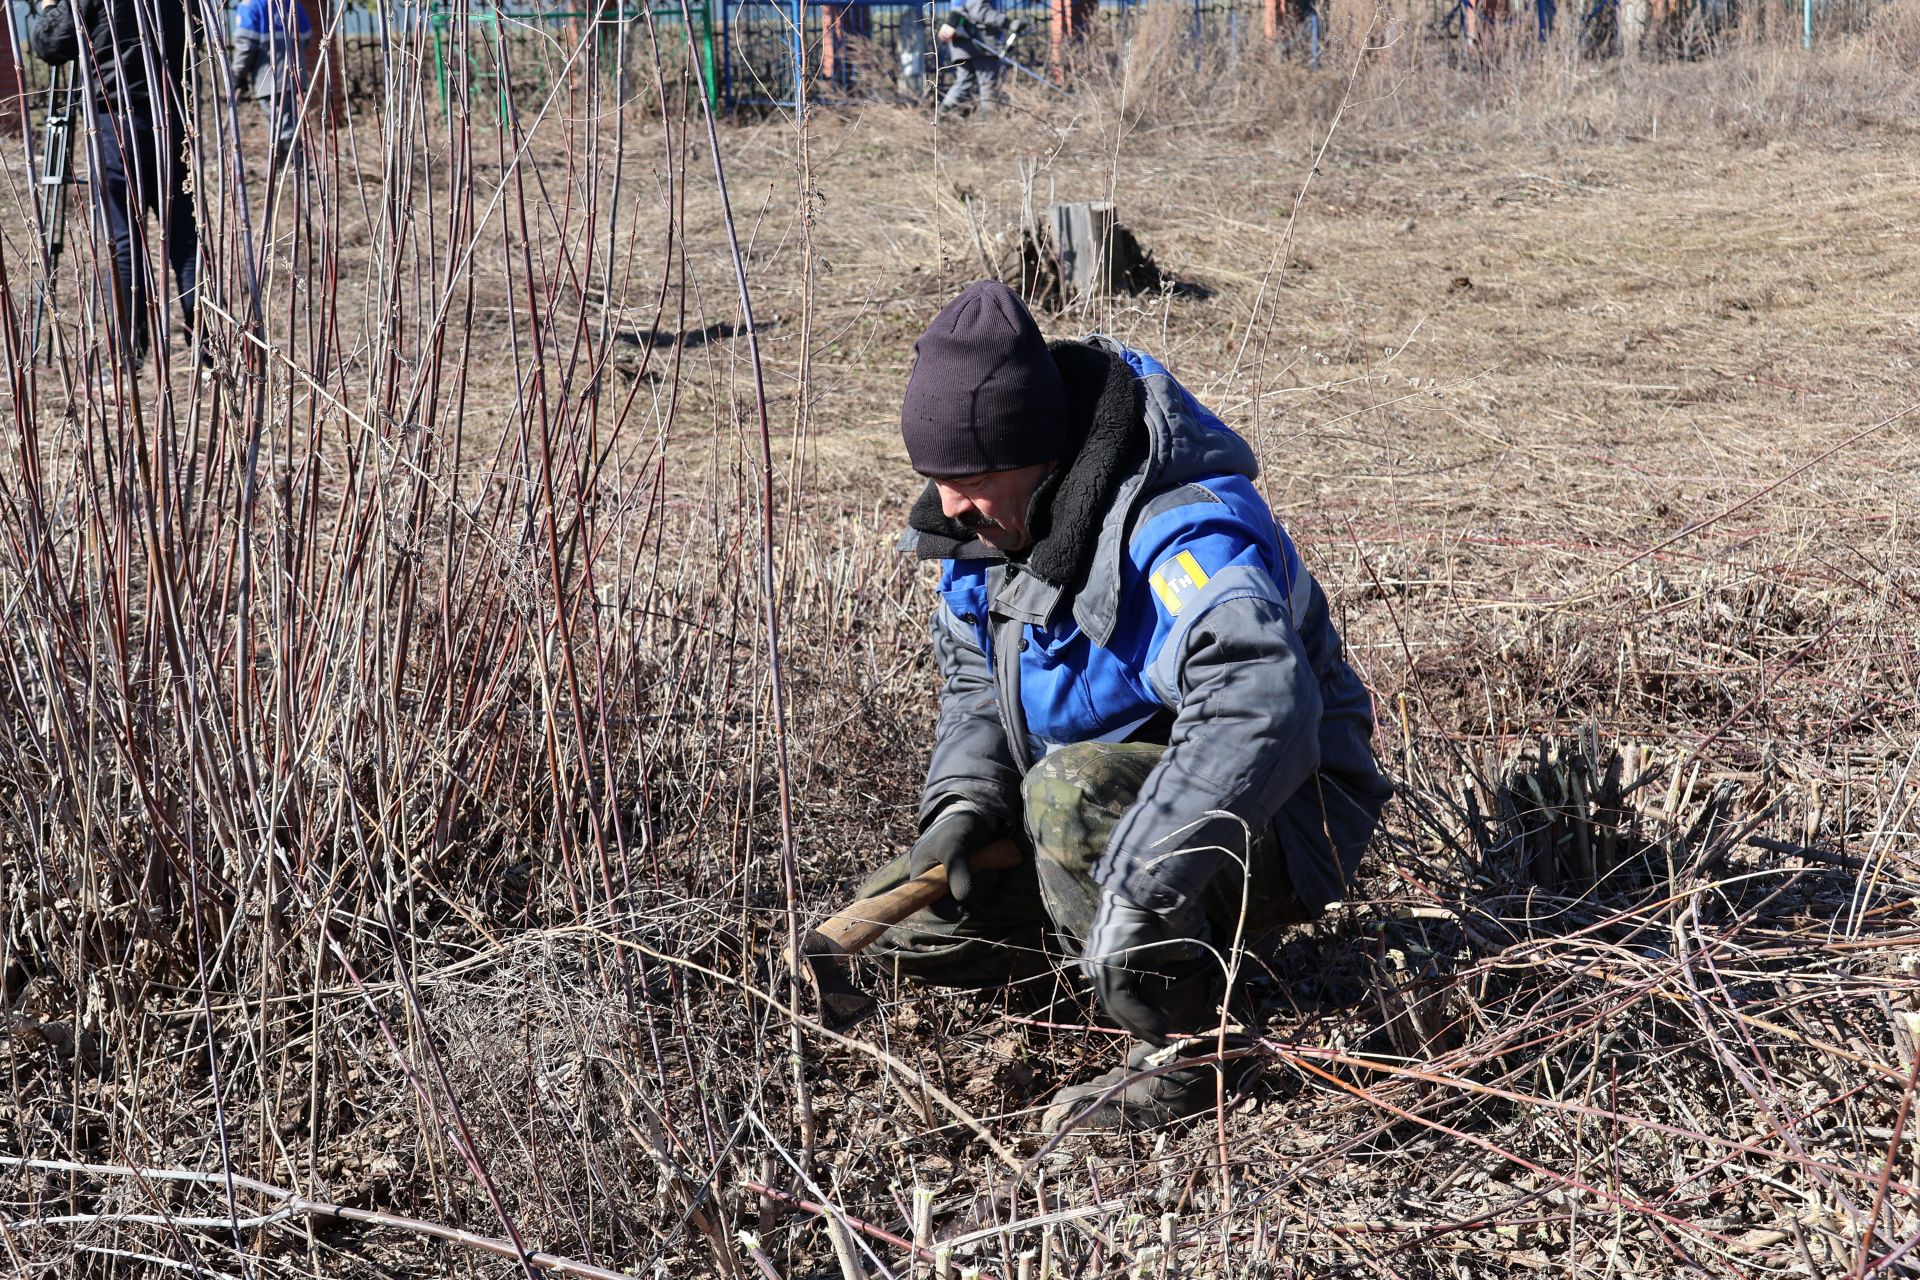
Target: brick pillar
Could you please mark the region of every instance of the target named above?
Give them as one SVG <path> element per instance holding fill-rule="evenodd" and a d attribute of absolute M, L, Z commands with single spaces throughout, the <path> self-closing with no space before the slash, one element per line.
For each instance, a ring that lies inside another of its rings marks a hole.
<path fill-rule="evenodd" d="M 1064 79 L 1067 51 L 1070 44 L 1084 38 L 1091 31 L 1091 25 L 1098 8 L 1098 0 L 1049 0 L 1049 64 L 1055 80 Z"/>
<path fill-rule="evenodd" d="M 853 68 L 847 53 L 848 37 L 866 37 L 871 35 L 871 10 L 863 4 L 830 4 L 822 10 L 822 35 L 820 76 L 823 83 L 845 88 L 851 86 Z"/>
<path fill-rule="evenodd" d="M 23 114 L 22 87 L 15 69 L 17 53 L 14 47 L 12 23 L 12 9 L 9 5 L 7 11 L 0 15 L 0 127 L 21 127 Z"/>
<path fill-rule="evenodd" d="M 333 16 L 333 0 L 295 0 L 307 19 L 313 35 L 307 55 L 310 71 L 318 62 L 323 49 L 329 52 L 327 84 L 319 93 L 314 119 L 315 123 L 336 127 L 345 120 L 344 62 L 344 34 L 327 44 L 326 38 Z"/>

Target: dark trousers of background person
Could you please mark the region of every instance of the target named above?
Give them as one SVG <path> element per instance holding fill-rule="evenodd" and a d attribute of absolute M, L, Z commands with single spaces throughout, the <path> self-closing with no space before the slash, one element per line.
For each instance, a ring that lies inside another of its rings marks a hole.
<path fill-rule="evenodd" d="M 115 322 L 119 350 L 136 366 L 144 359 L 148 347 L 155 250 L 163 247 L 176 287 L 187 332 L 192 332 L 198 272 L 198 233 L 193 197 L 186 191 L 188 172 L 183 152 L 184 134 L 177 122 L 155 123 L 140 113 L 100 113 L 95 132 L 95 188 L 97 205 L 113 246 Z M 162 231 L 162 244 L 156 244 L 147 230 L 146 215 L 151 214 Z"/>
<path fill-rule="evenodd" d="M 964 109 L 988 109 L 992 104 L 1003 69 L 1003 63 L 998 57 L 982 55 L 952 61 L 954 79 L 940 106 L 941 112 L 958 112 Z"/>
<path fill-rule="evenodd" d="M 272 160 L 273 170 L 276 175 L 291 165 L 300 164 L 298 149 L 299 121 L 301 107 L 301 92 L 298 84 L 286 84 L 262 104 L 274 129 Z"/>

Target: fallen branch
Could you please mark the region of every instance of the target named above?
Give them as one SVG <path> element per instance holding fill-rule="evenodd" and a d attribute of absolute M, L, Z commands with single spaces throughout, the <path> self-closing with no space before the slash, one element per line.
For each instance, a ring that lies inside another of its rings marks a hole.
<path fill-rule="evenodd" d="M 421 1219 L 379 1211 L 354 1208 L 304 1196 L 292 1190 L 234 1174 L 231 1185 L 279 1201 L 278 1210 L 248 1218 L 174 1218 L 163 1215 L 102 1213 L 9 1221 L 10 1228 L 98 1223 L 133 1223 L 193 1227 L 255 1228 L 298 1217 L 333 1218 L 422 1235 L 511 1260 L 523 1257 L 512 1242 Z M 202 1184 L 224 1184 L 229 1176 L 190 1170 L 154 1168 L 0 1156 L 0 1167 Z M 545 1271 L 590 1280 L 631 1280 L 630 1275 L 544 1252 L 526 1252 L 525 1261 Z"/>
<path fill-rule="evenodd" d="M 846 1226 L 871 1238 L 908 1252 L 915 1261 L 933 1263 L 938 1259 L 935 1252 L 877 1226 L 847 1214 L 840 1210 L 777 1189 L 755 1180 L 746 1180 L 741 1184 L 745 1189 L 832 1223 L 843 1222 Z M 992 1273 L 979 1271 L 980 1280 L 998 1280 Z M 997 1230 L 989 1233 L 979 1233 L 965 1238 L 970 1241 L 982 1234 L 994 1235 L 1001 1233 Z"/>

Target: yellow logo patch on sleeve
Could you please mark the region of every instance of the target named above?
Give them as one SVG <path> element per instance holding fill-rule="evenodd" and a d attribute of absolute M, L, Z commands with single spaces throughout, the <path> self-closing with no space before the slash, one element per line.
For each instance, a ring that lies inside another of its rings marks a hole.
<path fill-rule="evenodd" d="M 1190 552 L 1183 550 L 1156 568 L 1150 576 L 1150 583 L 1169 615 L 1177 616 L 1185 605 L 1209 580 L 1209 576 Z"/>

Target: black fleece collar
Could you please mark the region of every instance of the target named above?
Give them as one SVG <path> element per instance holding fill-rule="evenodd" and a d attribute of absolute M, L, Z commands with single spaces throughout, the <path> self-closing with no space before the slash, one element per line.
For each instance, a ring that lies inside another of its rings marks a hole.
<path fill-rule="evenodd" d="M 1121 482 L 1141 465 L 1148 452 L 1143 393 L 1130 365 L 1119 355 L 1084 342 L 1064 341 L 1048 345 L 1068 389 L 1068 413 L 1080 429 L 1081 442 L 1073 457 L 1051 471 L 1034 493 L 1027 520 L 1035 538 L 1028 550 L 1009 557 L 1042 579 L 1058 587 L 1076 587 L 1084 578 L 1095 549 L 1108 504 Z M 923 558 L 981 559 L 1001 557 L 999 553 L 942 512 L 936 487 L 930 482 L 911 510 L 908 526 L 919 535 L 915 548 Z"/>

